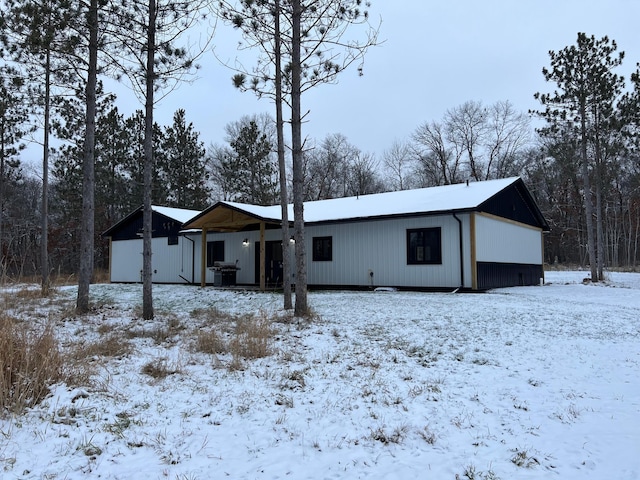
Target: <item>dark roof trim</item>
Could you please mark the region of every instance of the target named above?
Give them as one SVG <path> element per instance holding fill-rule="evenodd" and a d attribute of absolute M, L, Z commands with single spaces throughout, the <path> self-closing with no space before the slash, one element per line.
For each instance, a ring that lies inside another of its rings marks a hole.
<path fill-rule="evenodd" d="M 482 209 L 497 196 L 509 189 L 515 189 L 516 191 L 521 197 L 525 205 L 537 223 L 537 227 L 541 228 L 545 232 L 549 232 L 550 228 L 542 213 L 530 192 L 521 178 L 518 178 L 514 183 L 506 187 L 499 192 L 484 201 L 477 207 L 476 211 L 486 211 Z"/>
<path fill-rule="evenodd" d="M 141 205 L 118 222 L 101 234 L 102 237 L 111 237 L 113 234 L 113 232 L 119 230 L 121 227 L 129 222 L 139 214 L 143 214 L 144 206 Z M 180 222 L 180 220 L 166 215 L 156 210 L 152 206 L 152 217 L 156 216 L 172 221 Z"/>
<path fill-rule="evenodd" d="M 423 212 L 415 212 L 398 214 L 362 217 L 356 217 L 345 219 L 328 220 L 312 222 L 305 221 L 305 226 L 310 225 L 309 226 L 337 224 L 344 223 L 355 223 L 371 221 L 379 221 L 396 219 L 422 217 L 441 216 L 474 212 L 479 210 L 472 208 L 466 208 L 468 209 L 447 210 Z"/>
<path fill-rule="evenodd" d="M 105 231 L 100 235 L 103 237 L 108 237 L 112 236 L 112 232 L 117 230 L 123 225 L 127 223 L 139 213 L 143 211 L 143 205 L 141 205 L 118 222 Z"/>

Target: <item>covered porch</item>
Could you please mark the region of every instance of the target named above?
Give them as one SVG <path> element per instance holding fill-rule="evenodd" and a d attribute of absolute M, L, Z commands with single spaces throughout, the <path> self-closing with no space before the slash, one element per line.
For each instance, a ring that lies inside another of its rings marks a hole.
<path fill-rule="evenodd" d="M 204 287 L 206 283 L 207 257 L 207 233 L 220 233 L 259 232 L 258 250 L 256 258 L 259 282 L 257 282 L 260 290 L 265 292 L 267 285 L 267 267 L 266 263 L 268 255 L 267 246 L 274 242 L 267 242 L 265 236 L 266 230 L 278 229 L 280 232 L 281 220 L 279 210 L 274 207 L 267 207 L 239 204 L 231 202 L 218 202 L 184 224 L 183 230 L 201 230 L 200 284 Z M 274 244 L 268 247 L 273 248 Z"/>

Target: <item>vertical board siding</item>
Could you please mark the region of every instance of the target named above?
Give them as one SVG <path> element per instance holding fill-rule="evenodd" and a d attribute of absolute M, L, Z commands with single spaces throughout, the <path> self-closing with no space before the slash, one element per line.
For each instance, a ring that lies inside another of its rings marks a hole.
<path fill-rule="evenodd" d="M 184 276 L 183 271 L 183 251 L 182 246 L 183 238 L 178 238 L 178 245 L 168 245 L 167 238 L 154 238 L 152 241 L 152 281 L 158 283 L 186 283 L 180 276 Z"/>
<path fill-rule="evenodd" d="M 479 262 L 477 267 L 478 269 L 478 289 L 483 290 L 487 289 L 514 286 L 527 286 L 538 285 L 543 276 L 543 269 L 542 265 L 513 264 L 507 263 L 501 263 Z"/>
<path fill-rule="evenodd" d="M 306 230 L 308 249 L 308 284 L 313 285 L 358 286 L 385 286 L 437 288 L 454 288 L 460 286 L 460 268 L 458 223 L 450 216 L 433 216 L 429 217 L 408 218 L 321 225 L 308 225 Z M 406 236 L 407 229 L 441 227 L 442 265 L 407 265 Z M 313 262 L 311 255 L 313 237 L 332 236 L 333 261 Z M 373 271 L 373 285 L 369 273 Z"/>
<path fill-rule="evenodd" d="M 112 257 L 111 282 L 141 282 L 142 258 L 142 250 L 143 246 L 141 238 L 133 240 L 112 241 Z"/>
<path fill-rule="evenodd" d="M 320 225 L 307 225 L 306 230 L 308 285 L 368 287 L 384 286 L 426 288 L 456 288 L 461 286 L 460 268 L 459 225 L 451 215 L 414 217 Z M 159 283 L 201 283 L 201 236 L 198 232 L 179 238 L 179 245 L 167 245 L 167 238 L 153 239 L 152 249 L 153 281 Z M 256 284 L 255 248 L 260 239 L 259 231 L 225 233 L 207 232 L 207 241 L 223 240 L 225 244 L 224 251 L 224 262 L 237 263 L 239 269 L 235 278 L 238 284 Z M 407 265 L 406 238 L 407 229 L 441 227 L 442 265 Z M 142 240 L 113 241 L 113 253 L 112 282 L 139 282 L 142 265 Z M 464 287 L 470 288 L 472 278 L 470 250 L 471 243 L 469 214 L 459 214 L 463 229 Z M 332 261 L 314 261 L 312 257 L 313 237 L 332 236 Z M 268 228 L 265 233 L 265 241 L 277 241 L 281 239 L 281 230 Z M 205 282 L 211 285 L 214 281 L 214 272 L 205 268 Z M 292 282 L 294 281 L 295 265 L 292 261 Z M 295 246 L 290 245 L 293 260 Z M 245 238 L 249 241 L 247 246 L 242 245 Z"/>
<path fill-rule="evenodd" d="M 450 215 L 434 216 L 306 226 L 308 285 L 368 287 L 386 286 L 428 288 L 455 288 L 460 286 L 459 234 L 457 221 Z M 229 233 L 207 233 L 207 241 L 225 240 L 225 262 L 237 262 L 239 269 L 236 278 L 238 284 L 256 284 L 255 271 L 255 242 L 259 242 L 259 230 Z M 406 229 L 441 227 L 442 265 L 407 265 Z M 332 236 L 332 261 L 314 261 L 312 259 L 313 237 Z M 468 231 L 469 215 L 459 215 L 463 223 L 465 286 L 470 287 L 471 272 L 468 251 L 470 243 Z M 195 282 L 200 283 L 200 261 L 201 243 L 197 234 L 190 237 L 195 240 Z M 281 232 L 278 228 L 265 231 L 265 241 L 281 240 Z M 206 269 L 206 283 L 213 283 L 213 272 Z M 250 244 L 245 247 L 241 243 L 246 238 Z M 292 263 L 292 282 L 296 266 Z M 293 260 L 294 246 L 290 246 Z M 373 271 L 373 278 L 368 274 Z"/>
<path fill-rule="evenodd" d="M 499 220 L 499 219 L 478 214 L 476 218 L 476 256 L 478 262 L 490 262 L 524 264 L 542 264 L 542 252 L 541 245 L 543 241 L 541 229 Z"/>
<path fill-rule="evenodd" d="M 462 286 L 460 276 L 460 241 L 458 221 L 451 215 L 413 217 L 306 226 L 308 285 L 367 287 L 388 286 L 392 287 L 443 288 L 471 287 L 473 280 L 471 246 L 475 241 L 477 265 L 484 264 L 484 275 L 490 275 L 485 264 L 542 265 L 542 231 L 538 229 L 482 214 L 475 214 L 475 238 L 471 239 L 471 225 L 470 214 L 459 214 L 462 225 L 464 280 Z M 200 283 L 201 237 L 198 232 L 185 237 L 179 237 L 178 245 L 169 245 L 165 237 L 152 239 L 152 259 L 153 281 L 157 283 Z M 225 233 L 208 232 L 207 241 L 221 240 L 225 241 L 224 262 L 237 263 L 239 269 L 236 278 L 238 284 L 256 284 L 256 244 L 260 239 L 260 231 Z M 408 265 L 406 247 L 407 229 L 440 227 L 441 231 L 442 265 Z M 112 241 L 111 282 L 140 282 L 142 265 L 142 239 Z M 332 237 L 332 261 L 312 261 L 313 237 Z M 278 241 L 282 238 L 280 229 L 267 229 L 265 233 L 265 241 Z M 214 283 L 214 272 L 205 268 L 205 283 Z M 539 275 L 539 269 L 530 272 L 531 277 Z M 249 245 L 243 246 L 243 239 L 248 239 Z M 296 247 L 290 245 L 292 253 Z"/>
<path fill-rule="evenodd" d="M 467 213 L 468 214 L 456 214 L 461 223 L 462 237 L 463 272 L 464 276 L 461 287 L 466 288 L 472 288 L 472 282 L 471 233 L 470 234 L 471 215 Z M 453 218 L 454 223 L 457 234 L 455 240 L 451 240 L 456 243 L 450 248 L 455 248 L 457 253 L 456 259 L 459 255 L 460 246 L 458 242 L 460 228 L 458 222 Z M 458 272 L 456 278 L 460 285 L 460 266 L 458 263 Z"/>
<path fill-rule="evenodd" d="M 152 238 L 152 282 L 157 283 L 186 283 L 182 276 L 189 280 L 191 276 L 191 245 L 184 245 L 185 240 L 180 237 L 177 245 L 169 245 L 166 238 Z M 135 283 L 141 281 L 142 259 L 143 244 L 141 239 L 112 241 L 112 253 L 111 282 Z M 188 255 L 184 251 L 188 249 Z"/>

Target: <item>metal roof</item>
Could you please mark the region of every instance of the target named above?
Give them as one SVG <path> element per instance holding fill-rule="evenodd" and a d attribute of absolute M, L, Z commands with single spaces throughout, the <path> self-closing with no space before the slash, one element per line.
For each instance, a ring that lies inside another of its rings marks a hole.
<path fill-rule="evenodd" d="M 469 211 L 476 210 L 482 204 L 502 191 L 516 184 L 524 185 L 519 177 L 509 178 L 408 190 L 304 202 L 304 219 L 306 224 L 411 215 Z M 183 225 L 183 229 L 215 229 L 223 231 L 236 231 L 251 223 L 258 221 L 280 224 L 282 218 L 280 205 L 270 206 L 262 206 L 225 201 L 220 201 L 192 218 Z M 527 192 L 528 200 L 539 215 L 543 229 L 548 227 L 533 200 Z M 293 219 L 293 206 L 288 204 L 288 218 Z"/>

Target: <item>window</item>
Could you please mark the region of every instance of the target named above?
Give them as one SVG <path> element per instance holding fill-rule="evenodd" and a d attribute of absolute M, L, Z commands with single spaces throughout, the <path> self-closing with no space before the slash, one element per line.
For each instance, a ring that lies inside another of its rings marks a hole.
<path fill-rule="evenodd" d="M 442 264 L 441 239 L 441 227 L 435 228 L 411 229 L 407 229 L 407 264 Z"/>
<path fill-rule="evenodd" d="M 312 257 L 313 261 L 332 261 L 332 236 L 326 237 L 313 237 L 313 253 Z"/>
<path fill-rule="evenodd" d="M 167 244 L 170 245 L 177 245 L 179 244 L 178 235 L 169 235 L 167 238 Z"/>
<path fill-rule="evenodd" d="M 224 241 L 208 241 L 207 244 L 207 267 L 213 267 L 215 262 L 224 261 Z"/>

